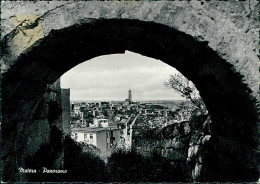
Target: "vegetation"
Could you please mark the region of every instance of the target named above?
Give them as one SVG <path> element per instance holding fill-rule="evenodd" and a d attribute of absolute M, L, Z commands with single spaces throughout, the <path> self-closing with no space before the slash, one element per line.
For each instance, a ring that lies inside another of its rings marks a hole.
<path fill-rule="evenodd" d="M 68 172 L 65 176 L 66 179 L 62 180 L 64 181 L 83 182 L 91 182 L 106 181 L 105 166 L 105 164 L 101 158 L 93 153 L 94 152 L 82 152 L 82 148 L 80 144 L 76 142 L 69 137 L 67 136 L 64 140 L 64 168 L 68 170 Z"/>
<path fill-rule="evenodd" d="M 182 173 L 180 168 L 176 165 L 171 163 L 170 161 L 165 158 L 154 152 L 152 156 L 146 157 L 139 154 L 133 150 L 128 151 L 126 150 L 117 150 L 109 157 L 107 165 L 107 173 L 109 177 L 111 182 L 145 182 L 149 181 L 150 182 L 164 182 L 185 181 L 185 177 L 184 173 Z"/>
<path fill-rule="evenodd" d="M 206 107 L 199 94 L 199 92 L 196 88 L 195 85 L 181 74 L 179 73 L 178 73 L 174 75 L 171 75 L 169 80 L 163 84 L 170 89 L 172 89 L 179 93 L 181 96 L 186 98 L 190 103 L 182 103 L 177 107 L 176 112 L 180 115 L 182 120 L 189 120 L 189 116 L 190 117 L 194 114 L 199 112 L 201 114 L 207 114 L 207 110 Z"/>

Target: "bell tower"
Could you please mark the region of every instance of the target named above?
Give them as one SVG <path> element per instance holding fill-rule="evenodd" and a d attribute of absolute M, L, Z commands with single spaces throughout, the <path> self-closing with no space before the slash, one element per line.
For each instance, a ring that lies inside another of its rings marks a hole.
<path fill-rule="evenodd" d="M 130 89 L 129 88 L 128 95 L 129 103 L 132 103 L 132 94 Z"/>

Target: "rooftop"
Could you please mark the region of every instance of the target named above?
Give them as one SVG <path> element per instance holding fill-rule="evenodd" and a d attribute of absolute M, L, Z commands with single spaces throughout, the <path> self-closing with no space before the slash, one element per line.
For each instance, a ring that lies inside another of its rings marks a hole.
<path fill-rule="evenodd" d="M 108 121 L 108 119 L 102 118 L 96 120 L 100 121 Z"/>
<path fill-rule="evenodd" d="M 120 128 L 114 127 L 105 127 L 107 128 L 100 127 L 96 127 L 94 128 L 75 128 L 71 129 L 72 132 L 81 133 L 95 133 L 107 130 L 116 130 Z"/>

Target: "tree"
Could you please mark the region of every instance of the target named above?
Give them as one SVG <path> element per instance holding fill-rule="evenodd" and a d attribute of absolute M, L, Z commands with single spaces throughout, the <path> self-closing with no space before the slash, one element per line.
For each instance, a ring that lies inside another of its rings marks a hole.
<path fill-rule="evenodd" d="M 202 114 L 207 114 L 207 112 L 206 107 L 199 94 L 199 92 L 193 83 L 183 76 L 182 74 L 178 73 L 174 75 L 171 75 L 169 80 L 163 84 L 170 89 L 173 89 L 184 97 L 191 102 L 191 108 L 188 104 L 182 103 L 178 106 L 177 111 L 181 112 L 182 114 L 185 113 L 185 109 L 187 111 L 186 113 L 190 112 L 192 116 L 192 114 L 199 112 Z"/>

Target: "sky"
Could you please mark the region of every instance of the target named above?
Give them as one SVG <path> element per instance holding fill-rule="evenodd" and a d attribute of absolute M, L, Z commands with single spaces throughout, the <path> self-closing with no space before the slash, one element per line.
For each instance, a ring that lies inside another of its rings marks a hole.
<path fill-rule="evenodd" d="M 152 100 L 173 100 L 184 99 L 172 89 L 169 89 L 162 84 L 170 78 L 170 75 L 174 74 L 178 71 L 174 68 L 162 62 L 162 61 L 147 57 L 131 52 L 127 51 L 123 54 L 116 54 L 101 56 L 92 59 L 84 62 L 76 66 L 61 76 L 61 88 L 70 88 L 70 99 L 73 100 L 96 101 L 100 101 L 104 100 L 109 101 L 124 101 L 128 96 L 128 90 L 131 89 L 133 101 Z"/>

